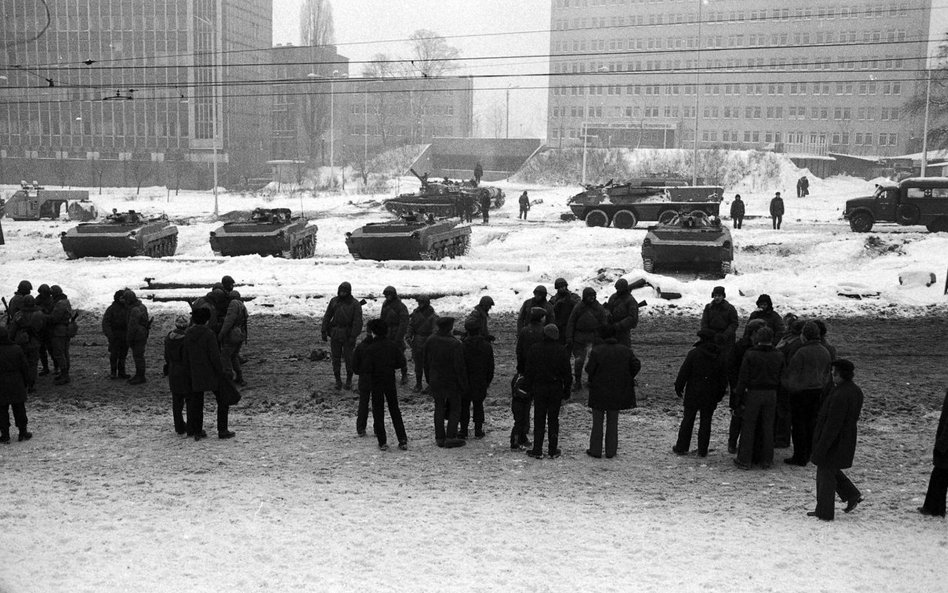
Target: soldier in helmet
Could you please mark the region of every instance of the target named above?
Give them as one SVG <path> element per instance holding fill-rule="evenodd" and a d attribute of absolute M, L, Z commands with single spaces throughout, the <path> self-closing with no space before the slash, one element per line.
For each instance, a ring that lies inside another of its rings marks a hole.
<path fill-rule="evenodd" d="M 145 383 L 145 369 L 146 365 L 145 352 L 150 326 L 150 322 L 146 306 L 137 298 L 133 291 L 126 289 L 123 298 L 128 310 L 128 318 L 126 334 L 126 342 L 131 351 L 135 366 L 135 375 L 128 380 L 129 384 L 135 385 Z"/>
<path fill-rule="evenodd" d="M 38 374 L 44 376 L 50 374 L 49 361 L 49 352 L 51 352 L 51 331 L 50 325 L 46 324 L 40 337 L 41 343 L 39 353 L 40 361 L 42 365 L 42 369 Z M 53 300 L 50 287 L 46 284 L 41 284 L 37 290 L 36 305 L 43 314 L 47 316 L 52 312 L 53 304 Z M 58 374 L 59 369 L 55 365 L 54 359 L 54 371 Z"/>
<path fill-rule="evenodd" d="M 341 372 L 342 364 L 345 360 L 346 372 L 346 389 L 352 389 L 353 361 L 353 353 L 357 339 L 363 328 L 361 303 L 352 296 L 352 290 L 350 282 L 342 282 L 338 287 L 337 296 L 331 299 L 323 318 L 321 326 L 322 338 L 324 342 L 330 341 L 332 363 L 336 389 L 342 389 Z"/>
<path fill-rule="evenodd" d="M 423 348 L 426 341 L 434 332 L 437 315 L 430 303 L 430 298 L 420 294 L 416 299 L 418 307 L 410 314 L 406 336 L 411 348 L 414 363 L 416 383 L 413 391 L 418 392 L 423 389 L 422 377 L 424 373 L 423 358 Z"/>
<path fill-rule="evenodd" d="M 610 296 L 605 306 L 608 313 L 608 322 L 616 328 L 616 338 L 618 343 L 631 348 L 631 330 L 637 327 L 639 318 L 638 311 L 638 302 L 632 294 L 628 282 L 625 278 L 620 278 L 615 284 L 616 292 Z"/>
<path fill-rule="evenodd" d="M 124 299 L 125 289 L 114 292 L 113 302 L 106 310 L 103 316 L 101 324 L 103 333 L 107 338 L 110 357 L 110 379 L 122 378 L 126 379 L 130 378 L 126 372 L 126 362 L 128 351 L 127 335 L 128 321 L 128 308 Z"/>
<path fill-rule="evenodd" d="M 542 285 L 538 285 L 533 292 L 533 297 L 525 300 L 521 307 L 517 321 L 517 330 L 518 332 L 530 322 L 531 314 L 532 309 L 537 307 L 542 308 L 546 311 L 546 315 L 543 321 L 543 324 L 554 322 L 554 312 L 553 307 L 547 299 L 547 291 L 546 287 Z"/>
<path fill-rule="evenodd" d="M 572 350 L 574 361 L 574 379 L 572 383 L 574 390 L 580 391 L 582 374 L 588 350 L 598 342 L 601 329 L 607 324 L 607 313 L 604 307 L 597 301 L 595 288 L 587 287 L 583 291 L 581 300 L 573 309 L 567 322 L 566 337 L 567 351 Z"/>
<path fill-rule="evenodd" d="M 490 296 L 484 295 L 465 320 L 465 327 L 467 327 L 469 321 L 474 320 L 471 322 L 478 326 L 480 330 L 480 335 L 493 342 L 493 337 L 489 332 L 488 322 L 489 320 L 489 311 L 495 304 L 493 300 Z"/>
<path fill-rule="evenodd" d="M 398 296 L 396 289 L 392 286 L 388 286 L 383 290 L 384 300 L 381 310 L 380 318 L 386 325 L 388 332 L 387 336 L 401 351 L 404 358 L 405 340 L 410 316 L 407 308 Z M 401 369 L 401 384 L 406 385 L 408 373 L 407 361 Z"/>
<path fill-rule="evenodd" d="M 54 364 L 59 370 L 59 374 L 54 381 L 54 385 L 64 385 L 70 383 L 70 362 L 68 326 L 72 320 L 72 308 L 67 296 L 59 285 L 54 285 L 49 288 L 53 302 L 52 310 L 47 316 L 46 321 L 50 329 L 50 349 Z"/>
<path fill-rule="evenodd" d="M 8 305 L 6 322 L 8 327 L 16 314 L 22 306 L 23 299 L 31 293 L 32 289 L 32 284 L 27 280 L 21 280 L 18 285 L 17 290 L 11 298 Z"/>
<path fill-rule="evenodd" d="M 228 294 L 228 304 L 226 313 L 218 336 L 221 347 L 223 370 L 225 376 L 233 378 L 234 382 L 239 385 L 246 385 L 243 377 L 240 356 L 240 350 L 247 337 L 247 330 L 248 314 L 245 306 L 238 291 L 232 289 Z"/>
<path fill-rule="evenodd" d="M 26 385 L 28 392 L 34 392 L 37 375 L 37 366 L 42 336 L 45 326 L 45 317 L 36 305 L 33 295 L 26 295 L 23 299 L 20 307 L 9 326 L 9 336 L 13 342 L 22 348 L 26 356 L 29 369 L 29 376 Z"/>

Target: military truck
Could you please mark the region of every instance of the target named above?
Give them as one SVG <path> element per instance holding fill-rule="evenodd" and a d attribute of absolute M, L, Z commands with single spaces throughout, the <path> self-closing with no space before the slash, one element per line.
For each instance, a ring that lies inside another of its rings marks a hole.
<path fill-rule="evenodd" d="M 501 207 L 505 202 L 505 193 L 495 186 L 475 186 L 468 182 L 461 182 L 445 179 L 438 181 L 430 181 L 427 174 L 421 176 L 413 169 L 409 170 L 422 183 L 418 192 L 401 194 L 384 202 L 385 209 L 399 216 L 421 211 L 430 213 L 437 217 L 457 216 L 465 200 L 471 209 L 473 215 L 480 214 L 482 197 L 490 197 L 490 208 L 495 209 Z"/>
<path fill-rule="evenodd" d="M 133 210 L 121 213 L 114 211 L 104 221 L 95 223 L 81 223 L 77 226 L 61 233 L 61 242 L 68 259 L 75 259 L 85 257 L 119 257 L 146 256 L 156 258 L 174 255 L 177 247 L 177 229 L 165 216 L 146 218 Z"/>
<path fill-rule="evenodd" d="M 438 260 L 448 257 L 454 257 L 466 254 L 469 248 L 471 231 L 470 225 L 460 223 L 457 219 L 445 218 L 437 219 L 430 214 L 421 216 L 407 215 L 396 221 L 370 223 L 351 232 L 347 232 L 345 242 L 354 259 L 389 260 Z"/>
<path fill-rule="evenodd" d="M 289 208 L 268 209 L 258 208 L 252 211 L 249 220 L 228 222 L 210 233 L 210 246 L 216 255 L 233 256 L 256 254 L 264 256 L 268 255 L 293 259 L 299 259 L 313 256 L 315 252 L 316 238 L 318 227 L 310 224 L 305 218 L 292 216 Z"/>
<path fill-rule="evenodd" d="M 877 184 L 876 190 L 872 196 L 847 200 L 843 215 L 854 232 L 869 232 L 876 222 L 894 222 L 902 226 L 924 225 L 929 232 L 948 232 L 948 178 L 941 177 L 905 178 L 899 183 L 891 182 Z"/>
<path fill-rule="evenodd" d="M 679 180 L 669 180 L 671 185 L 664 184 L 665 180 L 642 178 L 619 183 L 612 180 L 600 185 L 586 185 L 584 190 L 570 198 L 568 205 L 573 214 L 589 226 L 612 226 L 625 229 L 635 227 L 639 221 L 669 222 L 674 216 L 694 211 L 701 211 L 710 216 L 718 216 L 720 204 L 723 194 L 723 188 L 718 186 L 691 186 L 681 185 Z"/>
<path fill-rule="evenodd" d="M 22 221 L 59 218 L 63 207 L 74 201 L 89 201 L 89 194 L 87 190 L 48 190 L 34 182 L 31 184 L 21 180 L 21 189 L 16 191 L 6 204 L 6 212 L 13 220 Z"/>
<path fill-rule="evenodd" d="M 642 244 L 643 269 L 650 273 L 661 267 L 677 270 L 687 269 L 708 270 L 724 275 L 731 273 L 733 257 L 733 243 L 729 229 L 720 223 L 720 219 L 708 217 L 703 211 L 693 211 L 686 214 L 674 216 L 670 221 L 649 227 Z"/>

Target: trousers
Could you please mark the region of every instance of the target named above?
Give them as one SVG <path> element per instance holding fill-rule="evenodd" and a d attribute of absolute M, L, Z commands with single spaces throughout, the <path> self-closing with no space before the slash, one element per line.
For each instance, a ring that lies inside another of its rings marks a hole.
<path fill-rule="evenodd" d="M 461 397 L 457 391 L 449 390 L 432 390 L 434 397 L 434 424 L 436 441 L 442 442 L 446 439 L 456 439 L 460 417 Z"/>
<path fill-rule="evenodd" d="M 812 449 L 813 434 L 819 412 L 822 389 L 815 389 L 790 393 L 790 399 L 791 417 L 792 421 L 791 428 L 791 434 L 793 446 L 793 458 L 802 463 L 809 462 Z"/>
<path fill-rule="evenodd" d="M 744 406 L 740 441 L 737 458 L 738 463 L 749 466 L 756 457 L 763 467 L 770 467 L 773 462 L 774 449 L 773 438 L 773 432 L 776 403 L 776 390 L 761 390 L 749 389 L 744 396 Z M 759 432 L 760 440 L 757 453 L 755 457 L 755 442 Z"/>
<path fill-rule="evenodd" d="M 530 441 L 528 437 L 530 429 L 530 413 L 532 402 L 531 397 L 512 397 L 511 402 L 511 408 L 514 424 L 511 432 L 510 439 L 511 447 L 516 447 L 524 444 Z"/>
<path fill-rule="evenodd" d="M 563 390 L 561 385 L 536 387 L 533 394 L 534 406 L 534 433 L 533 452 L 542 453 L 545 431 L 548 436 L 548 451 L 551 455 L 558 449 L 559 423 L 559 414 L 562 402 Z"/>
<path fill-rule="evenodd" d="M 948 495 L 948 469 L 935 467 L 932 472 L 930 478 L 923 508 L 935 515 L 944 517 L 946 514 L 946 495 Z"/>
<path fill-rule="evenodd" d="M 603 410 L 594 408 L 592 411 L 592 428 L 590 436 L 589 451 L 595 456 L 601 456 L 603 452 L 603 438 L 605 438 L 605 454 L 607 458 L 613 457 L 617 454 L 618 442 L 618 420 L 619 414 L 618 410 Z"/>
<path fill-rule="evenodd" d="M 687 452 L 690 448 L 691 441 L 696 417 L 700 414 L 697 443 L 698 447 L 698 454 L 703 457 L 708 454 L 711 432 L 712 419 L 716 406 L 713 405 L 702 408 L 690 406 L 685 406 L 683 418 L 680 427 L 676 447 L 678 451 Z"/>
<path fill-rule="evenodd" d="M 10 423 L 10 409 L 12 408 L 14 424 L 21 432 L 27 430 L 28 418 L 26 412 L 25 403 L 21 402 L 22 403 L 4 404 L 0 405 L 0 434 L 9 435 Z"/>
<path fill-rule="evenodd" d="M 389 388 L 373 388 L 371 392 L 374 433 L 378 440 L 379 445 L 385 445 L 387 441 L 387 436 L 384 424 L 384 415 L 386 402 L 388 407 L 390 417 L 399 443 L 407 443 L 408 439 L 398 403 L 396 390 L 394 385 Z"/>
<path fill-rule="evenodd" d="M 845 503 L 858 498 L 862 495 L 857 488 L 839 468 L 823 465 L 817 467 L 817 500 L 816 511 L 818 519 L 833 520 L 835 513 L 835 494 L 839 496 Z"/>

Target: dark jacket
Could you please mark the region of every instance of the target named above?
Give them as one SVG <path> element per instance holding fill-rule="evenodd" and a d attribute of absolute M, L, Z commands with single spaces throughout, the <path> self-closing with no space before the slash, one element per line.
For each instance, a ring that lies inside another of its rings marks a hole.
<path fill-rule="evenodd" d="M 522 209 L 530 209 L 530 203 L 528 195 L 524 191 L 520 196 L 518 200 L 519 207 Z"/>
<path fill-rule="evenodd" d="M 360 393 L 367 393 L 371 391 L 371 379 L 367 371 L 363 371 L 365 364 L 365 351 L 372 344 L 373 338 L 370 332 L 353 350 L 352 367 L 353 371 L 358 377 L 357 388 Z"/>
<path fill-rule="evenodd" d="M 128 309 L 125 303 L 121 301 L 114 301 L 106 310 L 102 318 L 101 324 L 103 333 L 109 341 L 113 341 L 117 339 L 125 341 L 126 337 L 128 322 Z"/>
<path fill-rule="evenodd" d="M 130 344 L 147 340 L 149 331 L 149 319 L 146 306 L 137 298 L 134 302 L 128 304 L 128 322 L 126 332 L 126 342 Z"/>
<path fill-rule="evenodd" d="M 375 392 L 394 393 L 396 389 L 395 370 L 405 367 L 406 361 L 402 348 L 390 339 L 373 337 L 372 341 L 366 344 L 362 356 L 360 375 L 360 382 L 365 375 L 369 378 L 371 390 Z"/>
<path fill-rule="evenodd" d="M 6 405 L 26 402 L 27 396 L 27 390 L 26 386 L 29 382 L 30 371 L 25 353 L 19 346 L 13 344 L 5 332 L 0 332 L 0 404 Z"/>
<path fill-rule="evenodd" d="M 725 342 L 733 342 L 734 340 L 738 325 L 738 316 L 735 308 L 726 299 L 717 304 L 713 302 L 707 304 L 704 309 L 700 329 L 709 329 L 724 336 Z"/>
<path fill-rule="evenodd" d="M 357 338 L 362 331 L 363 324 L 362 317 L 362 308 L 360 302 L 350 295 L 332 297 L 322 321 L 321 330 L 323 335 L 339 341 L 355 344 Z"/>
<path fill-rule="evenodd" d="M 216 333 L 210 328 L 205 325 L 192 325 L 186 332 L 184 340 L 185 360 L 190 382 L 189 392 L 196 392 L 217 391 L 223 372 L 221 357 Z"/>
<path fill-rule="evenodd" d="M 70 303 L 67 297 L 64 295 L 54 300 L 51 312 L 47 315 L 47 326 L 50 330 L 50 335 L 58 337 L 66 337 L 68 325 L 72 317 L 72 311 Z"/>
<path fill-rule="evenodd" d="M 599 338 L 599 331 L 607 322 L 607 313 L 604 307 L 596 301 L 591 304 L 581 300 L 573 309 L 567 324 L 566 333 L 566 341 L 587 344 L 592 344 L 597 342 Z"/>
<path fill-rule="evenodd" d="M 468 391 L 468 381 L 462 345 L 460 341 L 450 335 L 436 333 L 426 341 L 423 352 L 424 370 L 430 386 L 433 391 L 454 391 L 463 393 Z"/>
<path fill-rule="evenodd" d="M 857 425 L 864 399 L 861 389 L 851 381 L 845 381 L 834 388 L 825 399 L 820 409 L 814 430 L 811 460 L 815 465 L 841 469 L 852 467 L 857 441 Z"/>
<path fill-rule="evenodd" d="M 680 397 L 683 393 L 683 403 L 685 407 L 702 409 L 713 408 L 723 399 L 727 386 L 727 374 L 721 349 L 711 341 L 703 340 L 695 344 L 694 348 L 687 354 L 685 360 L 679 370 L 675 383 L 675 391 Z"/>
<path fill-rule="evenodd" d="M 233 298 L 229 302 L 219 333 L 219 338 L 221 343 L 239 344 L 244 342 L 247 337 L 247 329 L 248 315 L 246 307 L 240 298 Z M 239 332 L 235 332 L 234 329 L 239 329 Z"/>
<path fill-rule="evenodd" d="M 775 390 L 779 387 L 785 363 L 783 355 L 770 345 L 757 345 L 746 352 L 741 363 L 736 391 L 737 397 L 743 397 L 747 390 Z"/>
<path fill-rule="evenodd" d="M 943 469 L 948 469 L 948 391 L 946 394 L 943 404 L 933 449 L 933 465 L 938 468 Z"/>
<path fill-rule="evenodd" d="M 531 315 L 531 309 L 534 307 L 542 308 L 547 312 L 542 321 L 543 324 L 554 323 L 555 317 L 553 306 L 545 297 L 538 301 L 536 297 L 532 297 L 523 303 L 519 312 L 516 326 L 518 332 L 530 323 Z"/>
<path fill-rule="evenodd" d="M 524 372 L 524 367 L 526 359 L 526 354 L 533 345 L 540 343 L 544 340 L 543 325 L 538 323 L 531 323 L 520 330 L 517 337 L 516 352 L 516 371 L 521 374 Z"/>
<path fill-rule="evenodd" d="M 585 369 L 588 376 L 589 395 L 587 403 L 590 408 L 601 410 L 622 410 L 637 407 L 635 391 L 635 377 L 641 369 L 641 363 L 630 348 L 617 342 L 615 338 L 610 338 L 592 348 Z"/>
<path fill-rule="evenodd" d="M 29 293 L 16 292 L 10 299 L 7 305 L 7 319 L 8 323 L 13 319 L 17 312 L 21 310 L 25 298 Z"/>
<path fill-rule="evenodd" d="M 37 350 L 41 347 L 47 317 L 34 305 L 33 307 L 22 307 L 13 318 L 8 330 L 11 341 L 24 349 L 24 351 Z"/>
<path fill-rule="evenodd" d="M 735 199 L 732 203 L 730 209 L 730 218 L 737 218 L 745 216 L 745 203 L 739 199 Z"/>
<path fill-rule="evenodd" d="M 808 390 L 823 389 L 830 379 L 830 364 L 832 360 L 829 352 L 817 341 L 803 343 L 795 352 L 786 367 L 783 384 L 789 392 L 797 392 Z"/>
<path fill-rule="evenodd" d="M 495 369 L 494 352 L 490 342 L 481 335 L 472 335 L 464 338 L 462 342 L 465 364 L 471 396 L 485 397 L 490 384 L 493 380 Z"/>
<path fill-rule="evenodd" d="M 413 351 L 419 350 L 423 347 L 425 342 L 435 331 L 435 324 L 438 318 L 432 306 L 430 305 L 417 307 L 410 315 L 407 328 L 406 337 Z"/>
<path fill-rule="evenodd" d="M 576 294 L 570 291 L 562 297 L 558 292 L 549 300 L 554 312 L 554 322 L 557 326 L 560 332 L 561 340 L 565 341 L 567 324 L 574 307 L 580 302 L 581 298 Z"/>
<path fill-rule="evenodd" d="M 749 317 L 749 321 L 757 319 L 762 319 L 774 333 L 773 344 L 778 344 L 786 331 L 786 327 L 782 317 L 771 308 L 768 308 L 766 311 L 756 310 L 751 313 Z"/>
<path fill-rule="evenodd" d="M 733 410 L 739 409 L 741 403 L 741 398 L 737 396 L 736 387 L 738 379 L 745 353 L 753 347 L 752 341 L 750 337 L 741 337 L 735 344 L 729 356 L 726 360 L 729 370 L 729 379 L 731 386 L 731 390 L 729 400 L 729 408 Z"/>
<path fill-rule="evenodd" d="M 479 334 L 486 337 L 490 336 L 488 327 L 489 315 L 488 311 L 487 311 L 478 304 L 465 319 L 465 325 L 472 320 L 477 323 L 479 330 Z"/>
<path fill-rule="evenodd" d="M 164 341 L 164 360 L 167 365 L 169 388 L 172 394 L 186 394 L 191 392 L 191 382 L 185 354 L 185 336 L 186 330 L 175 329 L 167 334 Z"/>
<path fill-rule="evenodd" d="M 568 399 L 572 381 L 569 355 L 563 345 L 547 337 L 543 342 L 534 345 L 527 351 L 524 368 L 524 387 L 529 393 L 537 389 L 555 390 L 562 390 L 564 400 Z"/>
<path fill-rule="evenodd" d="M 386 300 L 381 307 L 380 318 L 386 323 L 387 329 L 387 337 L 401 348 L 403 348 L 410 318 L 408 310 L 400 298 L 396 297 L 390 301 Z"/>
<path fill-rule="evenodd" d="M 774 197 L 770 203 L 769 209 L 771 217 L 783 216 L 785 211 L 784 208 L 784 203 L 782 197 Z"/>
<path fill-rule="evenodd" d="M 639 319 L 638 302 L 629 290 L 621 292 L 617 292 L 610 296 L 605 306 L 608 315 L 607 319 L 608 323 L 616 326 L 616 330 L 621 333 L 626 334 L 636 327 Z"/>
<path fill-rule="evenodd" d="M 210 314 L 210 318 L 206 325 L 216 334 L 220 328 L 222 320 L 219 311 L 219 302 L 226 299 L 226 294 L 221 289 L 215 289 L 206 294 L 204 297 L 200 297 L 192 303 L 192 309 L 204 308 L 208 310 Z"/>

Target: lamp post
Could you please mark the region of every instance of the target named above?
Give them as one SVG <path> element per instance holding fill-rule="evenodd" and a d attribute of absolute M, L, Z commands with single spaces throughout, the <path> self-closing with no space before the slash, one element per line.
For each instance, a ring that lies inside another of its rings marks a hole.
<path fill-rule="evenodd" d="M 692 185 L 697 186 L 698 148 L 699 117 L 700 67 L 701 43 L 702 15 L 702 11 L 703 5 L 709 0 L 698 0 L 697 37 L 695 72 L 695 99 L 693 156 L 693 170 Z"/>
<path fill-rule="evenodd" d="M 922 178 L 926 176 L 927 164 L 928 159 L 927 152 L 927 141 L 929 122 L 930 96 L 931 84 L 931 74 L 932 70 L 929 66 L 927 69 L 927 82 L 926 95 L 925 112 L 923 128 L 923 136 L 921 169 L 920 173 Z"/>
<path fill-rule="evenodd" d="M 217 142 L 218 130 L 217 123 L 218 113 L 216 88 L 217 79 L 215 54 L 217 47 L 217 29 L 211 21 L 196 14 L 195 13 L 194 18 L 203 24 L 207 26 L 210 32 L 211 41 L 210 54 L 211 58 L 209 68 L 211 74 L 210 78 L 211 94 L 211 106 L 210 113 L 212 122 L 211 131 L 213 183 L 212 191 L 214 199 L 214 215 L 216 219 L 219 215 L 218 180 L 218 151 Z"/>

